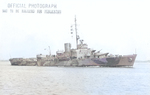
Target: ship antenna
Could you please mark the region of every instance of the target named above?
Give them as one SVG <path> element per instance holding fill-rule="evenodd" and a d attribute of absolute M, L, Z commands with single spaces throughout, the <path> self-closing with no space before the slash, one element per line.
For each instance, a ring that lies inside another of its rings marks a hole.
<path fill-rule="evenodd" d="M 76 47 L 78 50 L 78 42 L 77 29 L 76 18 L 76 14 L 75 17 L 75 26 L 76 38 Z"/>

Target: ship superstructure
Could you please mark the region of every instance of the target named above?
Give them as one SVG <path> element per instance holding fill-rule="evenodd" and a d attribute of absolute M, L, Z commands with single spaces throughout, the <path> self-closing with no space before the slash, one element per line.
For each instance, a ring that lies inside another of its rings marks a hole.
<path fill-rule="evenodd" d="M 40 66 L 133 66 L 135 59 L 137 55 L 136 54 L 130 55 L 111 55 L 108 53 L 102 53 L 99 51 L 98 51 L 88 48 L 88 46 L 85 42 L 84 44 L 84 40 L 80 39 L 79 35 L 77 35 L 77 31 L 76 16 L 75 18 L 75 27 L 76 45 L 76 49 L 71 49 L 71 43 L 65 43 L 64 46 L 65 51 L 57 51 L 56 53 L 56 57 L 55 54 L 52 58 L 52 56 L 42 57 L 42 55 L 37 55 L 37 65 Z M 78 39 L 80 42 L 80 44 L 78 44 Z"/>

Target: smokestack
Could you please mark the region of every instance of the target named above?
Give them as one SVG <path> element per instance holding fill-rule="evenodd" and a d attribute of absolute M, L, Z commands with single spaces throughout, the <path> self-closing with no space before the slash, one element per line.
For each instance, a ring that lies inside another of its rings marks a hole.
<path fill-rule="evenodd" d="M 68 52 L 70 52 L 71 48 L 71 44 L 70 43 L 66 43 L 64 44 L 65 52 L 65 53 Z"/>

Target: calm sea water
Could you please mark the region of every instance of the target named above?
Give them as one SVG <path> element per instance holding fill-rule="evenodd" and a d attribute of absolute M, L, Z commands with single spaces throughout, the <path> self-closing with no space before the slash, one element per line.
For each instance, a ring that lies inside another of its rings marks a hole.
<path fill-rule="evenodd" d="M 106 67 L 49 67 L 27 66 L 11 66 L 9 62 L 0 62 L 0 95 L 150 95 L 150 63 L 135 63 L 134 67 L 132 68 L 120 68 L 112 67 L 114 68 Z"/>

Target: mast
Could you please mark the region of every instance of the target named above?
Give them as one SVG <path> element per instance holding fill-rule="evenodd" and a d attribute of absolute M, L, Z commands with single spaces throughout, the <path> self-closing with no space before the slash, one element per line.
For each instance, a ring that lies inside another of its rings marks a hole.
<path fill-rule="evenodd" d="M 76 38 L 76 47 L 78 50 L 78 42 L 77 29 L 76 18 L 76 14 L 75 17 L 75 26 Z"/>
<path fill-rule="evenodd" d="M 72 27 L 74 26 L 72 25 L 75 25 L 75 30 L 76 42 L 76 49 L 78 49 L 78 43 L 79 35 L 77 35 L 77 27 L 76 18 L 76 14 L 75 16 L 75 23 L 76 24 L 71 25 L 71 31 L 73 31 Z M 73 34 L 73 32 L 70 33 Z M 72 37 L 73 37 L 73 36 L 72 35 Z"/>

